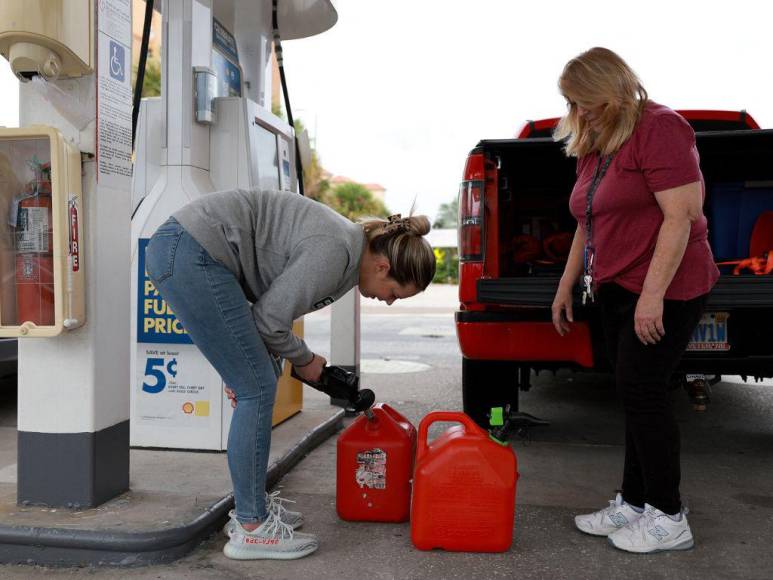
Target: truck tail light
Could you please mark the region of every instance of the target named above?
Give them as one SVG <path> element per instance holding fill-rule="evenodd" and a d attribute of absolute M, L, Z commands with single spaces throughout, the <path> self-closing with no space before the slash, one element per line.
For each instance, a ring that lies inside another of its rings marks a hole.
<path fill-rule="evenodd" d="M 463 178 L 459 191 L 459 255 L 460 261 L 483 261 L 483 196 L 485 180 L 484 171 L 484 154 L 473 153 L 468 157 Z"/>

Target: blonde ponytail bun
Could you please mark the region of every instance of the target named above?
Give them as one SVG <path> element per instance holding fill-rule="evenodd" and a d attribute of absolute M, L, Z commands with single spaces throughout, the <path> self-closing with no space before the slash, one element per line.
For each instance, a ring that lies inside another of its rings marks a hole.
<path fill-rule="evenodd" d="M 428 234 L 431 228 L 430 222 L 427 216 L 421 215 L 416 216 L 409 216 L 405 221 L 406 230 L 420 236 Z"/>

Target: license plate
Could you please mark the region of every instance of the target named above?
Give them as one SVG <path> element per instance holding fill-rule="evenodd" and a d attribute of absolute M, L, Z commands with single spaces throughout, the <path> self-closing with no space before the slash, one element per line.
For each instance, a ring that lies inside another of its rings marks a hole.
<path fill-rule="evenodd" d="M 692 336 L 690 341 L 687 347 L 687 351 L 726 351 L 730 350 L 730 345 L 728 341 L 728 322 L 729 314 L 725 312 L 711 312 L 709 313 L 704 313 Z"/>

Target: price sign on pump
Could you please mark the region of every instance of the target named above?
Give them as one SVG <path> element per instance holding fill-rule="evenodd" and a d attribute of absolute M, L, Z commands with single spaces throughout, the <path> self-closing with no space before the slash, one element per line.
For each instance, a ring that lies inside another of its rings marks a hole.
<path fill-rule="evenodd" d="M 213 413 L 210 398 L 211 393 L 206 381 L 207 373 L 206 362 L 199 356 L 192 344 L 170 347 L 143 347 L 139 354 L 136 380 L 137 398 L 136 419 L 143 423 L 161 425 L 167 427 L 199 427 L 203 424 L 208 425 Z M 219 415 L 219 409 L 214 409 L 214 414 Z"/>
<path fill-rule="evenodd" d="M 145 253 L 149 239 L 140 239 L 138 249 L 139 253 L 137 279 L 138 298 L 137 321 L 137 343 L 160 343 L 193 344 L 187 333 L 151 281 L 145 269 Z"/>

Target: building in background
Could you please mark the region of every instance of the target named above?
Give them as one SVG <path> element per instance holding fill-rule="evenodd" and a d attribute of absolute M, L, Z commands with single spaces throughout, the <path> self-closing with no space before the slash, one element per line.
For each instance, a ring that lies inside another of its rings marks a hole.
<path fill-rule="evenodd" d="M 385 202 L 385 195 L 386 189 L 381 185 L 374 183 L 360 183 L 364 188 L 368 190 L 375 199 L 383 203 Z M 343 184 L 354 183 L 359 183 L 347 177 L 338 175 L 334 176 L 328 172 L 325 172 L 325 177 L 333 188 Z"/>

